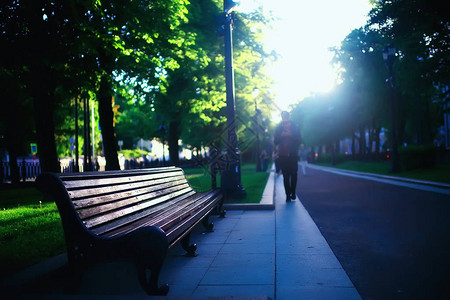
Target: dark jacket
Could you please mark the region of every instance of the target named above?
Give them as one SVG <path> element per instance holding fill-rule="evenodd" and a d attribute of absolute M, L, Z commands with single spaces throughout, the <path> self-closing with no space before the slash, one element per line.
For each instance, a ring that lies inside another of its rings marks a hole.
<path fill-rule="evenodd" d="M 297 125 L 291 121 L 285 121 L 287 122 L 282 122 L 275 128 L 274 143 L 277 149 L 278 156 L 289 156 L 294 157 L 292 156 L 298 157 L 298 153 L 299 147 L 301 143 L 301 138 L 299 129 Z"/>

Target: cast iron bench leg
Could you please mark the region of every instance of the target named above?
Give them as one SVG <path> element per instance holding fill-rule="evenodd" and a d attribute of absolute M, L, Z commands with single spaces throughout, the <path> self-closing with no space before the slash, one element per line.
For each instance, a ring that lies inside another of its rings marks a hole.
<path fill-rule="evenodd" d="M 137 268 L 139 282 L 146 292 L 150 295 L 166 295 L 169 290 L 169 286 L 166 284 L 159 286 L 158 279 L 159 281 L 159 274 L 168 251 L 168 241 L 164 232 L 160 229 L 156 227 L 151 226 L 149 227 L 143 227 L 136 230 L 130 234 L 131 243 L 135 248 L 135 255 L 134 257 Z M 147 278 L 147 270 L 150 270 L 150 279 Z"/>
<path fill-rule="evenodd" d="M 152 266 L 150 269 L 150 276 L 149 280 L 146 271 L 148 269 L 140 265 L 137 266 L 138 272 L 138 278 L 141 285 L 148 295 L 158 296 L 162 296 L 166 295 L 169 291 L 169 286 L 166 284 L 159 286 L 158 279 L 159 281 L 159 276 L 162 265 L 162 264 Z"/>
<path fill-rule="evenodd" d="M 182 239 L 181 239 L 180 243 L 182 247 L 187 253 L 188 256 L 190 256 L 194 257 L 198 255 L 196 252 L 197 246 L 194 242 L 194 244 L 190 244 L 190 237 L 191 233 L 190 232 Z"/>
<path fill-rule="evenodd" d="M 205 228 L 208 232 L 213 232 L 214 224 L 210 222 L 209 221 L 209 217 L 210 215 L 209 214 L 207 215 L 202 219 L 202 223 Z"/>

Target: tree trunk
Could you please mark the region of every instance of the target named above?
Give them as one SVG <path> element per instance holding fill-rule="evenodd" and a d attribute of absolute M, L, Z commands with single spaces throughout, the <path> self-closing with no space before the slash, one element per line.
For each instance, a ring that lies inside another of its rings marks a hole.
<path fill-rule="evenodd" d="M 113 117 L 111 87 L 107 78 L 103 77 L 101 80 L 100 88 L 98 93 L 99 109 L 99 120 L 102 134 L 105 158 L 106 162 L 105 170 L 119 170 L 120 168 L 117 152 L 117 145 L 114 130 L 113 121 Z"/>
<path fill-rule="evenodd" d="M 380 134 L 381 128 L 379 127 L 378 126 L 375 130 L 375 155 L 377 160 L 379 159 L 380 149 Z"/>
<path fill-rule="evenodd" d="M 42 172 L 60 172 L 60 166 L 56 149 L 54 121 L 54 87 L 55 79 L 50 70 L 42 68 L 37 68 L 34 71 L 34 85 L 33 89 L 34 107 L 35 116 L 34 114 L 37 137 L 38 153 Z"/>
<path fill-rule="evenodd" d="M 366 150 L 366 146 L 365 135 L 364 127 L 361 126 L 359 129 L 360 133 L 359 142 L 359 151 L 360 159 L 364 159 Z"/>
<path fill-rule="evenodd" d="M 20 179 L 19 168 L 17 162 L 17 158 L 18 158 L 15 152 L 10 152 L 8 149 L 9 155 L 10 162 L 9 160 L 10 174 L 11 184 L 14 186 L 18 185 L 20 183 Z"/>
<path fill-rule="evenodd" d="M 420 111 L 417 118 L 418 122 L 417 133 L 418 131 L 418 144 L 421 145 L 428 145 L 432 144 L 433 139 L 432 138 L 432 130 L 430 114 L 429 107 L 429 103 L 428 99 L 421 99 L 417 102 L 422 102 L 420 105 Z"/>
<path fill-rule="evenodd" d="M 393 106 L 396 123 L 397 130 L 396 132 L 397 142 L 397 146 L 402 146 L 404 141 L 406 125 L 405 109 L 398 109 L 405 107 L 405 102 L 402 96 L 397 93 L 395 97 L 396 101 Z"/>
<path fill-rule="evenodd" d="M 373 127 L 369 128 L 369 142 L 368 153 L 371 159 L 374 155 L 373 146 L 375 131 L 375 122 L 376 121 L 372 120 L 372 126 Z"/>
<path fill-rule="evenodd" d="M 23 152 L 22 146 L 25 133 L 23 129 L 21 116 L 24 112 L 20 104 L 20 99 L 16 98 L 17 92 L 10 89 L 2 89 L 0 92 L 2 93 L 0 97 L 5 100 L 0 113 L 0 118 L 3 122 L 4 130 L 4 145 L 9 155 L 9 161 L 10 177 L 12 185 L 16 185 L 20 182 L 19 171 L 17 161 L 18 155 Z M 7 87 L 13 84 L 3 80 L 0 85 Z M 1 168 L 0 171 L 4 172 Z"/>
<path fill-rule="evenodd" d="M 178 146 L 179 134 L 180 130 L 179 129 L 180 125 L 180 121 L 171 121 L 169 124 L 169 135 L 168 142 L 169 146 L 170 164 L 174 166 L 179 166 L 180 162 L 179 161 L 179 144 Z"/>
<path fill-rule="evenodd" d="M 356 159 L 356 141 L 355 143 L 356 138 L 355 134 L 352 130 L 352 160 L 355 161 Z"/>

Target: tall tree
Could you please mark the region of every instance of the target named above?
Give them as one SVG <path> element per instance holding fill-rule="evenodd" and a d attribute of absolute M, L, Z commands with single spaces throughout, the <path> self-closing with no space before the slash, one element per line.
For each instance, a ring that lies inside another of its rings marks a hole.
<path fill-rule="evenodd" d="M 97 72 L 100 79 L 97 95 L 99 106 L 100 124 L 103 136 L 105 157 L 107 162 L 106 169 L 118 169 L 117 146 L 113 125 L 112 98 L 115 91 L 119 88 L 118 81 L 135 82 L 139 85 L 147 85 L 158 84 L 162 69 L 172 69 L 178 67 L 177 63 L 172 59 L 173 48 L 178 44 L 181 37 L 178 28 L 181 23 L 185 22 L 186 0 L 156 1 L 149 1 L 142 0 L 128 2 L 106 1 L 98 2 L 92 9 L 87 12 L 87 26 L 91 40 L 91 47 L 97 51 L 91 54 L 96 58 L 98 68 Z"/>
<path fill-rule="evenodd" d="M 386 75 L 386 69 L 382 60 L 381 50 L 384 44 L 384 40 L 382 36 L 375 32 L 369 31 L 365 28 L 361 28 L 351 32 L 342 42 L 340 47 L 335 49 L 334 62 L 340 72 L 340 77 L 343 82 L 340 96 L 347 99 L 347 104 L 348 120 L 351 125 L 347 134 L 358 136 L 359 142 L 360 155 L 363 156 L 371 150 L 372 141 L 375 139 L 379 144 L 377 136 L 373 137 L 376 134 L 370 134 L 370 147 L 367 149 L 366 140 L 366 131 L 372 133 L 380 131 L 381 127 L 390 127 L 386 112 L 391 108 L 386 100 L 388 99 L 385 81 Z"/>
<path fill-rule="evenodd" d="M 435 126 L 429 126 L 443 121 L 442 117 L 432 113 L 438 111 L 436 106 L 446 105 L 441 101 L 436 101 L 436 97 L 443 99 L 448 99 L 448 86 L 450 81 L 448 63 L 449 65 L 450 21 L 444 2 L 435 0 L 416 0 L 412 1 L 400 0 L 389 1 L 383 0 L 374 1 L 375 6 L 370 15 L 371 30 L 378 32 L 395 45 L 398 50 L 398 62 L 394 69 L 394 75 L 397 79 L 397 87 L 402 106 L 408 114 L 404 118 L 403 123 L 406 129 L 404 137 L 406 141 L 421 144 L 430 144 L 435 134 Z"/>
<path fill-rule="evenodd" d="M 161 90 L 156 102 L 156 111 L 162 114 L 168 125 L 170 158 L 172 164 L 177 165 L 179 161 L 178 156 L 178 142 L 181 136 L 189 143 L 197 143 L 218 146 L 217 142 L 224 139 L 221 135 L 224 118 L 218 114 L 224 106 L 225 90 L 223 49 L 224 45 L 223 40 L 217 33 L 217 29 L 221 24 L 216 22 L 218 14 L 222 7 L 222 1 L 210 0 L 204 0 L 191 3 L 188 16 L 189 22 L 181 27 L 185 36 L 174 57 L 181 67 L 168 71 L 164 81 L 161 85 Z M 237 15 L 235 23 L 236 37 L 234 41 L 234 48 L 236 60 L 235 68 L 238 105 L 246 109 L 237 109 L 243 115 L 240 119 L 246 121 L 237 125 L 242 126 L 249 126 L 250 119 L 246 113 L 253 104 L 253 99 L 248 98 L 253 88 L 263 81 L 263 69 L 264 59 L 269 55 L 263 52 L 261 44 L 262 37 L 253 25 L 257 26 L 265 20 L 259 12 L 248 15 Z M 204 131 L 200 141 L 195 136 Z M 211 129 L 212 124 L 216 130 L 210 130 L 206 133 L 205 128 Z M 269 88 L 262 84 L 261 89 Z M 253 73 L 246 70 L 255 70 Z"/>
<path fill-rule="evenodd" d="M 382 49 L 391 42 L 397 47 L 397 54 L 394 66 L 394 77 L 396 81 L 395 98 L 401 108 L 396 116 L 399 121 L 401 142 L 426 144 L 431 142 L 442 118 L 438 113 L 449 93 L 449 78 L 448 74 L 450 26 L 448 15 L 442 2 L 422 0 L 378 0 L 373 2 L 374 8 L 370 14 L 370 21 L 367 26 L 353 31 L 343 40 L 341 46 L 335 49 L 334 62 L 340 71 L 342 83 L 329 97 L 316 96 L 306 99 L 296 106 L 293 118 L 298 114 L 299 121 L 303 122 L 304 138 L 309 142 L 315 144 L 327 143 L 327 135 L 332 134 L 334 139 L 353 135 L 358 132 L 361 148 L 365 148 L 365 131 L 370 133 L 370 140 L 375 142 L 381 128 L 391 129 L 389 114 L 392 104 L 389 100 L 389 91 L 384 79 L 388 77 L 388 72 L 382 61 Z M 334 126 L 327 127 L 326 133 L 317 126 L 318 122 L 329 122 L 331 116 Z M 330 115 L 326 111 L 332 106 L 334 113 Z M 349 131 L 346 135 L 341 129 Z"/>
<path fill-rule="evenodd" d="M 25 93 L 19 94 L 21 98 L 16 100 L 22 102 L 31 97 L 34 104 L 34 115 L 41 166 L 44 171 L 59 171 L 59 166 L 55 143 L 53 118 L 54 106 L 58 100 L 55 93 L 56 89 L 62 86 L 62 80 L 66 75 L 68 59 L 71 51 L 73 31 L 71 25 L 71 3 L 41 0 L 29 2 L 15 1 L 8 1 L 0 6 L 0 25 L 2 29 L 1 47 L 7 51 L 2 54 L 2 75 L 6 80 L 15 79 Z"/>
<path fill-rule="evenodd" d="M 11 78 L 16 74 L 23 74 L 22 78 L 35 104 L 35 118 L 39 147 L 39 152 L 43 170 L 52 171 L 59 171 L 55 144 L 53 116 L 57 98 L 54 90 L 63 88 L 73 95 L 79 95 L 93 90 L 97 91 L 100 111 L 100 121 L 103 131 L 108 170 L 118 168 L 113 125 L 111 98 L 119 80 L 132 80 L 139 83 L 154 84 L 159 81 L 158 76 L 162 68 L 172 69 L 178 66 L 171 57 L 173 45 L 178 44 L 177 28 L 185 19 L 187 0 L 155 1 L 127 1 L 123 2 L 111 1 L 83 0 L 59 1 L 41 0 L 32 2 L 10 1 L 0 7 L 2 35 L 2 48 L 9 50 L 2 58 L 2 77 Z"/>

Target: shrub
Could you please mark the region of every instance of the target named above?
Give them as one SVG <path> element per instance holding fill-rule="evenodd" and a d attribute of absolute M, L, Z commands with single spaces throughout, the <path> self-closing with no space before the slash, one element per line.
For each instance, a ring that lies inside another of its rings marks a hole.
<path fill-rule="evenodd" d="M 124 155 L 125 159 L 136 158 L 142 157 L 142 155 L 147 155 L 148 153 L 148 151 L 141 151 L 141 149 L 137 149 L 131 150 L 125 149 L 120 152 Z"/>
<path fill-rule="evenodd" d="M 332 154 L 328 153 L 321 153 L 319 154 L 318 154 L 316 162 L 321 163 L 332 163 Z M 348 156 L 342 153 L 336 153 L 334 156 L 334 164 L 338 164 L 348 160 Z"/>
<path fill-rule="evenodd" d="M 436 150 L 433 146 L 429 145 L 425 146 L 417 145 L 407 145 L 409 146 L 399 148 L 399 157 L 402 169 L 404 171 L 424 168 L 425 169 L 430 169 L 435 166 L 436 156 Z"/>

